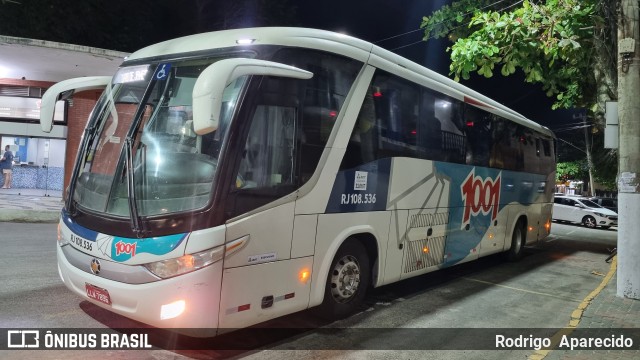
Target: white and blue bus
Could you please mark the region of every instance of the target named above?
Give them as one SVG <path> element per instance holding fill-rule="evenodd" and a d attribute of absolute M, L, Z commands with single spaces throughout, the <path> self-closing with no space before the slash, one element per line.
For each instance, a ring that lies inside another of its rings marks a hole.
<path fill-rule="evenodd" d="M 160 328 L 200 330 L 207 336 L 314 307 L 331 316 L 345 316 L 358 308 L 368 287 L 378 287 L 496 253 L 504 253 L 510 260 L 519 258 L 525 245 L 544 239 L 550 232 L 555 173 L 554 136 L 550 130 L 466 87 L 370 43 L 338 33 L 302 28 L 252 28 L 197 34 L 153 45 L 131 54 L 113 77 L 91 77 L 67 80 L 52 86 L 42 99 L 41 126 L 50 131 L 53 104 L 73 91 L 105 87 L 88 121 L 65 198 L 59 226 L 57 253 L 60 276 L 69 289 L 91 302 L 120 315 Z"/>

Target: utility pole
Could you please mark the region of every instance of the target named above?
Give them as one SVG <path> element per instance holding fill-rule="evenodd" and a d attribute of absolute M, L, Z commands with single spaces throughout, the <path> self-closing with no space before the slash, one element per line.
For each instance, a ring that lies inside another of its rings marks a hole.
<path fill-rule="evenodd" d="M 618 105 L 619 131 L 619 157 L 618 196 L 619 218 L 617 251 L 618 255 L 617 296 L 640 300 L 640 240 L 638 236 L 640 232 L 640 48 L 639 7 L 638 0 L 621 0 L 618 22 Z"/>
<path fill-rule="evenodd" d="M 593 163 L 591 151 L 591 145 L 589 133 L 589 128 L 586 122 L 587 116 L 583 113 L 579 114 L 576 114 L 572 117 L 575 119 L 580 119 L 583 121 L 583 125 L 585 137 L 585 151 L 587 158 L 587 162 L 589 178 L 589 192 L 591 196 L 595 196 L 595 191 L 593 173 Z"/>

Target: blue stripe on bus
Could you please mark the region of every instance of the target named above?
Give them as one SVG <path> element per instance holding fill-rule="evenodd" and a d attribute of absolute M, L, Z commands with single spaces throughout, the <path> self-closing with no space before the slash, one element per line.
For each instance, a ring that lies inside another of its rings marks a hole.
<path fill-rule="evenodd" d="M 466 204 L 463 195 L 463 187 L 470 175 L 484 182 L 487 190 L 495 180 L 500 179 L 498 213 L 504 209 L 508 204 L 518 203 L 524 205 L 535 203 L 542 194 L 536 185 L 545 181 L 545 176 L 535 174 L 457 164 L 434 162 L 436 171 L 450 181 L 449 208 L 449 221 L 445 251 L 447 255 L 444 265 L 449 266 L 457 263 L 467 257 L 473 249 L 477 249 L 477 247 L 494 220 L 492 212 L 486 213 L 473 213 L 468 218 L 469 230 L 465 230 L 465 213 L 472 204 Z"/>
<path fill-rule="evenodd" d="M 356 212 L 373 211 L 382 211 L 386 210 L 390 176 L 391 162 L 391 158 L 385 158 L 361 165 L 355 168 L 350 169 L 338 172 L 326 209 L 326 213 Z"/>
<path fill-rule="evenodd" d="M 111 246 L 111 258 L 116 261 L 121 262 L 129 260 L 137 254 L 146 253 L 157 255 L 164 255 L 176 249 L 187 237 L 188 233 L 180 233 L 182 234 L 177 234 L 140 239 L 134 238 L 114 237 Z"/>
<path fill-rule="evenodd" d="M 81 237 L 90 241 L 94 241 L 95 242 L 99 233 L 95 231 L 85 228 L 73 222 L 69 215 L 67 211 L 63 210 L 61 216 L 64 223 L 69 229 L 77 235 Z"/>
<path fill-rule="evenodd" d="M 509 204 L 529 205 L 541 201 L 540 197 L 544 197 L 546 181 L 546 177 L 543 175 L 461 164 L 438 162 L 434 162 L 434 177 L 446 180 L 449 184 L 448 202 L 446 201 L 449 218 L 446 241 L 444 266 L 454 265 L 467 257 L 477 247 L 499 213 Z M 326 209 L 326 213 L 341 213 L 367 211 L 385 211 L 387 207 L 387 196 L 389 192 L 391 165 L 391 158 L 384 158 L 351 169 L 340 171 L 337 175 Z M 477 211 L 479 203 L 472 206 L 471 202 L 478 201 L 480 197 L 485 197 L 482 201 L 489 202 L 490 206 Z M 465 203 L 464 185 L 474 193 L 467 195 L 469 203 Z M 375 202 L 370 201 L 375 194 Z M 482 195 L 474 194 L 481 191 Z M 496 205 L 498 210 L 493 211 Z M 499 194 L 495 194 L 499 188 Z M 465 229 L 468 223 L 469 229 Z"/>

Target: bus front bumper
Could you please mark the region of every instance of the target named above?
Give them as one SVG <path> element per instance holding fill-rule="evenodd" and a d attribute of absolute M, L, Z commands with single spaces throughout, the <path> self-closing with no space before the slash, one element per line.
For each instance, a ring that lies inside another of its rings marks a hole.
<path fill-rule="evenodd" d="M 71 264 L 66 258 L 60 246 L 57 246 L 58 269 L 61 279 L 68 288 L 86 300 L 102 308 L 123 316 L 158 328 L 162 328 L 192 336 L 207 337 L 216 335 L 217 331 L 222 272 L 222 260 L 199 270 L 171 278 L 142 284 L 129 284 L 106 279 L 81 270 Z M 132 327 L 118 325 L 119 320 L 114 318 L 114 324 L 109 324 L 110 327 Z"/>

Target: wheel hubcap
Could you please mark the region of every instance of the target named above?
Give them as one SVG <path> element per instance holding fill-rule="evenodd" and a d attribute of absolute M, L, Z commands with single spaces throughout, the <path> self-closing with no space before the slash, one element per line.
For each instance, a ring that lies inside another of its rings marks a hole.
<path fill-rule="evenodd" d="M 589 217 L 585 219 L 585 225 L 588 227 L 595 227 L 595 220 L 592 218 Z"/>
<path fill-rule="evenodd" d="M 342 303 L 350 300 L 356 293 L 358 289 L 360 281 L 360 268 L 356 258 L 352 256 L 348 255 L 339 260 L 336 264 L 332 272 L 331 281 L 331 294 L 336 301 Z"/>

